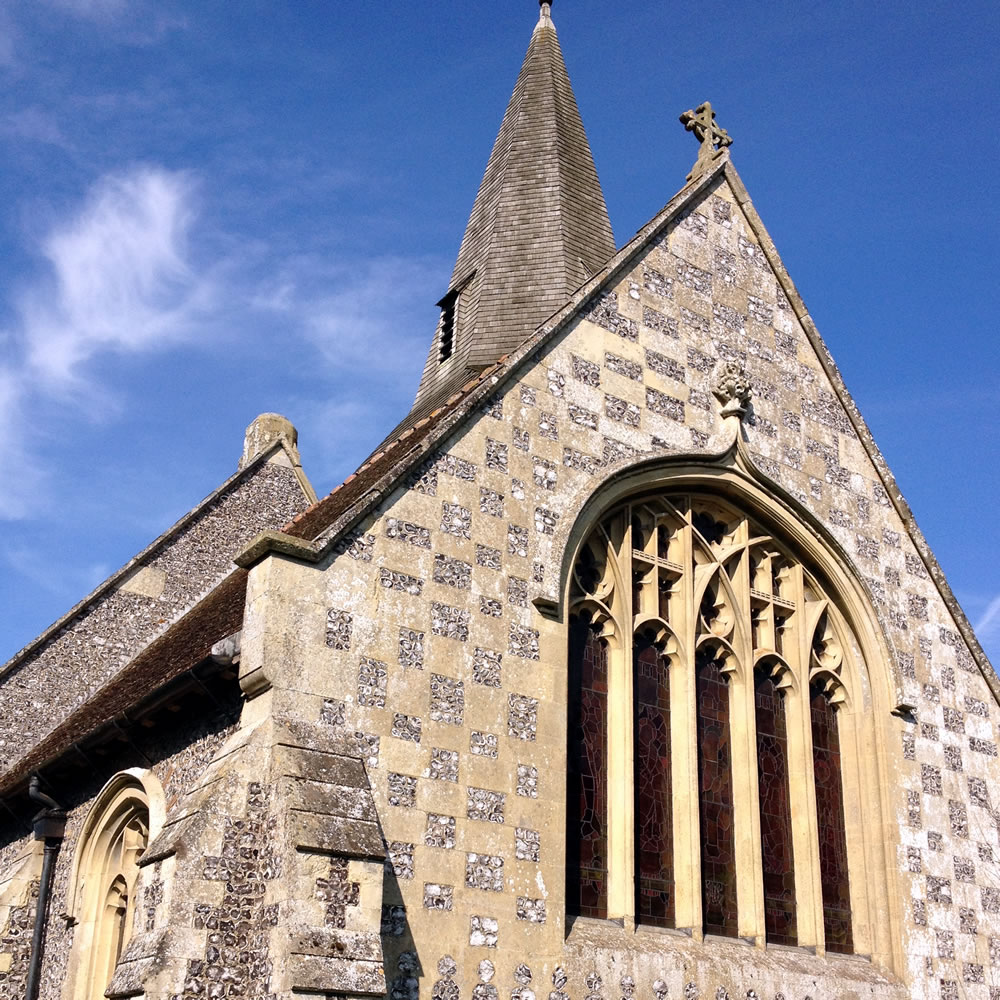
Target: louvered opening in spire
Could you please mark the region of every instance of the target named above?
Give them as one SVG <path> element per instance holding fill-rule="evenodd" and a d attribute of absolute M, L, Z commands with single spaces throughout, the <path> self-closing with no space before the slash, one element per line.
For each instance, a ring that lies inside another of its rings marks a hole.
<path fill-rule="evenodd" d="M 448 291 L 439 303 L 442 312 L 409 420 L 419 418 L 435 407 L 474 373 L 516 348 L 542 321 L 562 306 L 571 293 L 615 253 L 614 240 L 601 188 L 547 3 L 541 3 L 541 13 L 486 168 L 461 245 Z"/>

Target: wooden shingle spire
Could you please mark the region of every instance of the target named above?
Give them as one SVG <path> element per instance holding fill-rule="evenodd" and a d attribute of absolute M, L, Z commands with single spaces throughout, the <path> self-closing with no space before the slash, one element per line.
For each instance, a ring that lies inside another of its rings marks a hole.
<path fill-rule="evenodd" d="M 553 25 L 550 2 L 541 1 L 539 18 L 471 212 L 447 294 L 440 302 L 442 312 L 409 421 L 430 411 L 473 374 L 515 348 L 616 251 L 601 187 Z"/>

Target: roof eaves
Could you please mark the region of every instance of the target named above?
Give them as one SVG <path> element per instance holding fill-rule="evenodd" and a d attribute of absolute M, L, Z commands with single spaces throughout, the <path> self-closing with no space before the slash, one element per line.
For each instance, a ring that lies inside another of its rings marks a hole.
<path fill-rule="evenodd" d="M 0 797 L 30 774 L 54 760 L 91 732 L 119 717 L 165 684 L 197 665 L 209 655 L 214 644 L 240 628 L 244 612 L 247 575 L 243 569 L 235 569 L 186 613 L 132 659 L 128 665 L 4 773 L 0 775 Z"/>

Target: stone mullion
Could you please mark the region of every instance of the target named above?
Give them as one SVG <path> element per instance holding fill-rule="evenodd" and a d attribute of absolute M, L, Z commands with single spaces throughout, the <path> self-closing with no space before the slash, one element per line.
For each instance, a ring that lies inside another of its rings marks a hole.
<path fill-rule="evenodd" d="M 902 939 L 889 900 L 898 899 L 900 877 L 895 867 L 895 842 L 899 835 L 892 812 L 886 805 L 890 800 L 891 788 L 889 770 L 886 762 L 890 759 L 885 744 L 888 734 L 883 727 L 873 729 L 865 725 L 860 705 L 856 703 L 849 719 L 854 734 L 849 744 L 860 749 L 851 774 L 863 782 L 865 778 L 864 761 L 877 761 L 877 779 L 880 795 L 876 801 L 870 793 L 862 796 L 852 784 L 850 794 L 858 794 L 863 815 L 861 830 L 848 825 L 848 855 L 864 846 L 869 852 L 867 880 L 859 886 L 851 870 L 852 910 L 861 914 L 855 941 L 865 947 L 875 962 L 898 968 L 905 957 L 902 948 Z M 875 891 L 875 886 L 886 886 L 889 892 L 885 896 Z M 867 831 L 880 830 L 882 835 L 872 838 Z"/>
<path fill-rule="evenodd" d="M 738 935 L 764 945 L 764 907 L 756 743 L 755 694 L 753 679 L 753 640 L 751 624 L 751 587 L 749 550 L 744 547 L 734 576 L 729 578 L 735 601 L 735 622 L 732 643 L 738 662 L 736 669 L 729 672 L 732 768 L 738 920 Z M 744 520 L 740 531 L 745 534 L 748 526 Z"/>
<path fill-rule="evenodd" d="M 789 644 L 789 657 L 794 650 L 797 662 L 790 662 L 797 683 L 788 692 L 786 703 L 786 723 L 788 734 L 789 772 L 789 791 L 792 821 L 797 907 L 797 933 L 800 946 L 815 948 L 819 954 L 825 954 L 822 886 L 819 853 L 819 837 L 813 760 L 809 686 L 812 637 L 827 602 L 807 606 L 804 594 L 804 574 L 801 566 L 796 564 L 796 581 L 797 623 L 795 641 Z"/>
<path fill-rule="evenodd" d="M 677 636 L 681 647 L 676 668 L 671 668 L 670 700 L 671 704 L 671 727 L 675 886 L 675 917 L 678 928 L 691 928 L 694 938 L 702 939 L 700 830 L 697 761 L 697 708 L 694 678 L 694 655 L 697 632 L 697 614 L 692 527 L 688 524 L 681 532 L 682 547 L 681 564 L 685 570 L 679 582 L 678 599 L 671 602 L 673 612 L 670 624 Z"/>
<path fill-rule="evenodd" d="M 759 648 L 777 649 L 775 621 L 775 610 L 773 602 L 770 602 L 762 615 L 762 640 Z M 772 555 L 766 555 L 764 562 L 768 579 L 773 581 L 772 570 Z M 772 585 L 768 592 L 774 591 Z"/>
<path fill-rule="evenodd" d="M 818 943 L 818 930 L 823 924 L 816 919 L 821 913 L 821 898 L 817 901 L 814 882 L 818 875 L 818 835 L 814 802 L 811 798 L 811 784 L 806 775 L 812 764 L 807 693 L 808 689 L 808 647 L 804 645 L 805 618 L 804 575 L 800 564 L 794 563 L 791 576 L 791 591 L 796 610 L 786 620 L 783 637 L 783 652 L 789 667 L 789 676 L 779 679 L 779 686 L 783 693 L 786 722 L 788 782 L 796 904 L 796 926 L 799 945 L 814 946 Z"/>
<path fill-rule="evenodd" d="M 890 877 L 883 845 L 892 843 L 897 835 L 895 827 L 887 824 L 880 807 L 866 790 L 864 761 L 885 761 L 884 747 L 877 746 L 881 734 L 863 725 L 860 684 L 840 700 L 836 714 L 841 756 L 842 803 L 844 811 L 854 952 L 885 961 L 891 960 L 891 943 L 888 912 L 874 913 L 869 887 L 876 884 L 885 884 Z M 838 619 L 834 625 L 845 656 L 841 674 L 852 679 L 862 673 L 853 662 L 854 652 L 841 623 Z M 878 801 L 887 801 L 889 797 L 888 778 L 880 768 L 878 780 L 883 792 Z M 881 830 L 881 836 L 871 836 L 865 832 Z"/>
<path fill-rule="evenodd" d="M 622 543 L 617 554 L 613 545 L 609 547 L 609 558 L 617 564 L 619 597 L 615 609 L 619 616 L 614 639 L 609 646 L 608 737 L 608 812 L 609 816 L 608 917 L 623 919 L 628 925 L 634 925 L 635 904 L 634 899 L 635 850 L 634 845 L 634 783 L 632 647 L 633 619 L 631 537 L 631 520 L 626 516 Z"/>
<path fill-rule="evenodd" d="M 863 833 L 867 822 L 873 823 L 868 829 L 882 829 L 879 821 L 875 816 L 867 817 L 860 770 L 860 753 L 875 754 L 874 746 L 863 747 L 864 738 L 857 725 L 857 716 L 848 710 L 842 701 L 836 712 L 841 761 L 842 806 L 844 810 L 853 946 L 854 953 L 871 956 L 873 951 L 873 936 L 869 916 L 866 887 L 870 884 L 872 858 L 867 857 L 865 843 L 881 843 L 882 837 L 866 838 Z M 884 880 L 884 869 L 881 873 Z"/>

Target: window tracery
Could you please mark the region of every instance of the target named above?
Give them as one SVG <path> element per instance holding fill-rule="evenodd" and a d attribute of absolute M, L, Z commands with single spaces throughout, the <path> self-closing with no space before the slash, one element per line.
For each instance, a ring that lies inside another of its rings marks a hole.
<path fill-rule="evenodd" d="M 144 785 L 134 774 L 123 772 L 112 779 L 99 794 L 84 824 L 74 862 L 69 909 L 78 926 L 74 939 L 74 953 L 71 968 L 72 996 L 81 1000 L 96 1000 L 103 997 L 131 936 L 135 916 L 140 860 L 148 845 L 150 837 L 150 802 Z"/>
<path fill-rule="evenodd" d="M 864 669 L 856 660 L 857 643 L 822 576 L 762 525 L 722 497 L 691 494 L 644 496 L 627 502 L 600 519 L 578 553 L 570 584 L 567 910 L 570 915 L 615 917 L 639 923 L 844 952 L 853 952 L 852 873 L 844 806 L 842 711 L 858 695 Z M 618 787 L 631 789 L 631 798 L 616 795 Z"/>

